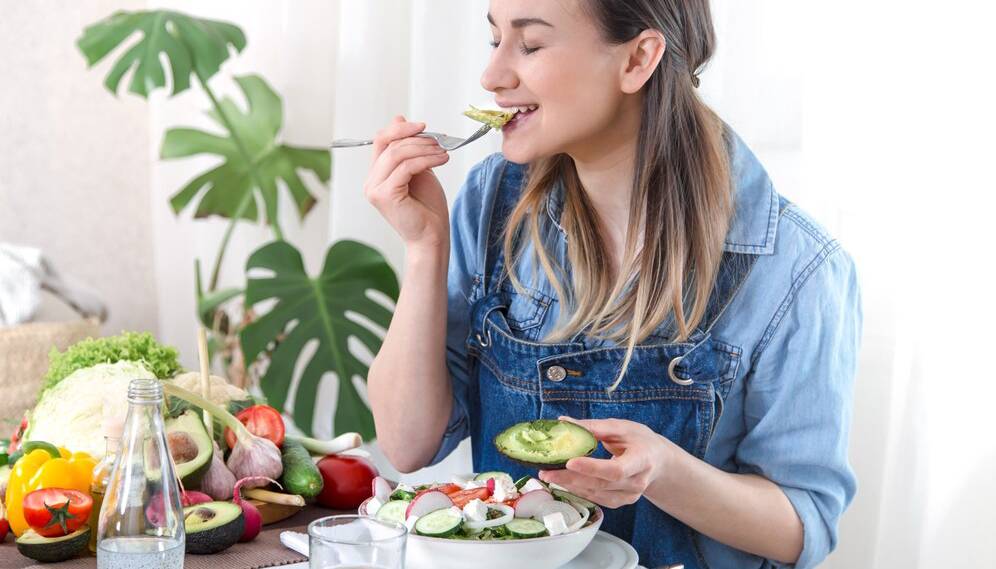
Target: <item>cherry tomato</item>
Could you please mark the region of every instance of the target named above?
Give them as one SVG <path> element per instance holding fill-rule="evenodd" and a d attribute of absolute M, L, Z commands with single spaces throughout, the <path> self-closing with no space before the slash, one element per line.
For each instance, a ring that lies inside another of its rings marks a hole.
<path fill-rule="evenodd" d="M 317 497 L 317 502 L 326 507 L 344 510 L 356 509 L 363 501 L 372 495 L 372 481 L 377 475 L 377 471 L 371 464 L 361 457 L 345 455 L 328 455 L 320 460 L 317 465 L 323 479 L 323 489 Z"/>
<path fill-rule="evenodd" d="M 285 436 L 285 427 L 280 413 L 275 409 L 267 405 L 254 405 L 243 410 L 236 414 L 236 418 L 240 420 L 247 428 L 254 435 L 266 438 L 275 443 L 278 447 L 282 446 Z M 236 441 L 235 433 L 226 427 L 225 432 L 225 439 L 230 449 L 235 447 Z"/>
<path fill-rule="evenodd" d="M 449 483 L 432 489 L 437 490 L 443 492 L 444 494 L 451 495 L 462 491 L 463 489 L 462 487 L 456 484 Z"/>
<path fill-rule="evenodd" d="M 56 537 L 66 535 L 75 531 L 86 524 L 93 505 L 91 497 L 81 492 L 75 490 L 52 488 L 46 488 L 30 492 L 23 499 L 23 510 L 26 523 L 38 534 L 45 537 Z"/>
<path fill-rule="evenodd" d="M 455 506 L 462 509 L 466 504 L 475 499 L 486 501 L 491 495 L 491 491 L 484 487 L 465 490 L 451 494 L 449 496 Z"/>

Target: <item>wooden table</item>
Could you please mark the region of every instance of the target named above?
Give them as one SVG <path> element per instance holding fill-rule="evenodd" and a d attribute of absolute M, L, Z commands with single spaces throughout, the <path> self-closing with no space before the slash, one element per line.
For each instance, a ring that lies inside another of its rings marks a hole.
<path fill-rule="evenodd" d="M 289 530 L 305 532 L 308 524 L 315 519 L 331 515 L 344 514 L 355 514 L 355 511 L 339 511 L 313 506 L 308 506 L 288 519 L 265 526 L 257 538 L 249 543 L 239 543 L 224 551 L 213 555 L 186 555 L 184 562 L 185 569 L 254 569 L 306 562 L 307 558 L 283 546 L 278 539 L 281 531 Z M 22 555 L 17 551 L 13 535 L 9 535 L 0 546 L 0 569 L 96 569 L 96 556 L 89 555 L 59 563 L 40 564 Z"/>

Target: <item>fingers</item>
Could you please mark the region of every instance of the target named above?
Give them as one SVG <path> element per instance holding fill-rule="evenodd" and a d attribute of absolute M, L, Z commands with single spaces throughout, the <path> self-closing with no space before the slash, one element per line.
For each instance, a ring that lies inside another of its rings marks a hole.
<path fill-rule="evenodd" d="M 383 151 L 394 141 L 411 137 L 421 132 L 425 129 L 425 123 L 417 122 L 408 122 L 403 116 L 397 115 L 388 126 L 380 130 L 374 137 L 372 162 L 376 162 Z"/>
<path fill-rule="evenodd" d="M 563 487 L 572 493 L 595 503 L 611 508 L 616 508 L 636 502 L 641 495 L 639 491 L 628 487 L 617 488 L 613 484 L 567 471 L 561 470 L 559 471 L 540 471 L 540 478 L 548 483 L 553 483 Z"/>
<path fill-rule="evenodd" d="M 443 164 L 449 160 L 449 155 L 444 151 L 439 152 L 431 152 L 410 157 L 400 162 L 385 182 L 387 191 L 393 193 L 393 191 L 406 186 L 414 176 L 425 171 Z"/>
<path fill-rule="evenodd" d="M 616 482 L 624 479 L 632 473 L 627 471 L 627 465 L 623 455 L 618 458 L 610 459 L 609 460 L 586 457 L 571 459 L 567 464 L 567 470 L 571 472 L 598 479 L 611 482 Z"/>
<path fill-rule="evenodd" d="M 372 166 L 368 175 L 367 183 L 374 186 L 378 185 L 390 176 L 398 167 L 401 163 L 408 159 L 427 155 L 445 153 L 445 151 L 434 139 L 425 137 L 412 137 L 391 142 Z"/>
<path fill-rule="evenodd" d="M 592 419 L 582 420 L 576 419 L 566 416 L 560 416 L 560 420 L 572 422 L 585 428 L 591 432 L 595 437 L 601 441 L 616 441 L 621 439 L 631 432 L 632 422 L 630 421 L 615 419 Z"/>

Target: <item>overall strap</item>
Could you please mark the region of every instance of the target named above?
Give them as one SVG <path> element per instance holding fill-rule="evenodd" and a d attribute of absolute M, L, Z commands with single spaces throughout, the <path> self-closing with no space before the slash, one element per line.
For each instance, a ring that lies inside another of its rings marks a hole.
<path fill-rule="evenodd" d="M 505 161 L 497 172 L 496 185 L 490 205 L 490 211 L 487 216 L 488 226 L 483 279 L 484 293 L 492 292 L 497 289 L 504 272 L 504 257 L 502 243 L 507 221 L 518 201 L 525 179 L 527 167 L 525 166 Z"/>

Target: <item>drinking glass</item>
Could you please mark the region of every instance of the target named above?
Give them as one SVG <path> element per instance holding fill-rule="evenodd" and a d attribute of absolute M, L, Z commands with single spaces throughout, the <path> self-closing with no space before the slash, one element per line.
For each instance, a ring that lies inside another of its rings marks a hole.
<path fill-rule="evenodd" d="M 383 521 L 369 516 L 353 515 L 337 515 L 317 519 L 308 525 L 310 569 L 404 569 L 404 561 L 407 529 L 403 524 Z"/>

